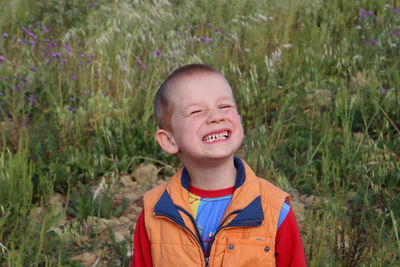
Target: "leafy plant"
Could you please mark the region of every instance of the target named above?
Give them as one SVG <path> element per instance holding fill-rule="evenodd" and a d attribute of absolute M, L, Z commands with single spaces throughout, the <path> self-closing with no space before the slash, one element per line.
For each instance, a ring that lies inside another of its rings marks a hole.
<path fill-rule="evenodd" d="M 79 186 L 79 190 L 73 191 L 71 195 L 70 206 L 67 211 L 76 218 L 80 220 L 85 220 L 89 216 L 95 216 L 103 218 L 110 218 L 111 216 L 118 217 L 124 210 L 128 204 L 128 200 L 126 199 L 119 205 L 116 207 L 113 206 L 112 198 L 119 192 L 119 187 L 111 192 L 111 186 L 112 185 L 108 184 L 105 190 L 98 195 L 95 195 L 90 189 L 89 185 L 84 185 L 80 183 Z"/>

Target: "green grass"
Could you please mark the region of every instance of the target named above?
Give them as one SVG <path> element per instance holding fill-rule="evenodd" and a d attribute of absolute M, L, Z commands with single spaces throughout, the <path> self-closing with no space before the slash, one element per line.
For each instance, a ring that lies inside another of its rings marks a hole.
<path fill-rule="evenodd" d="M 221 70 L 231 84 L 241 113 L 246 136 L 240 153 L 260 175 L 289 191 L 315 195 L 325 199 L 317 205 L 306 207 L 306 218 L 301 228 L 307 259 L 310 266 L 398 265 L 400 258 L 399 224 L 400 220 L 400 118 L 399 69 L 400 23 L 399 2 L 392 0 L 332 1 L 292 0 L 272 1 L 177 1 L 141 2 L 120 0 L 116 1 L 36 1 L 21 0 L 0 2 L 0 56 L 5 57 L 0 64 L 0 145 L 0 265 L 18 266 L 67 265 L 71 249 L 73 230 L 58 234 L 50 230 L 57 223 L 57 213 L 45 213 L 39 225 L 31 213 L 38 207 L 47 208 L 50 195 L 57 191 L 69 197 L 78 184 L 92 185 L 104 174 L 130 172 L 146 158 L 177 167 L 179 163 L 175 158 L 162 153 L 154 138 L 156 127 L 152 112 L 152 100 L 158 86 L 175 67 L 194 62 L 204 62 Z M 118 244 L 112 241 L 118 251 L 126 251 L 130 244 Z M 360 16 L 361 8 L 374 14 Z"/>

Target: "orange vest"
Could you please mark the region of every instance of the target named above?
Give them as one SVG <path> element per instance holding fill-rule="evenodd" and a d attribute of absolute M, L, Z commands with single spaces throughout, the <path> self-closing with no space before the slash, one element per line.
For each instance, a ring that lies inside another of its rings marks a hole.
<path fill-rule="evenodd" d="M 289 199 L 289 195 L 262 178 L 258 178 L 250 168 L 238 158 L 235 157 L 235 165 L 238 171 L 236 185 L 231 202 L 224 214 L 221 224 L 215 235 L 212 243 L 209 257 L 207 257 L 201 243 L 194 218 L 191 213 L 188 194 L 189 177 L 186 169 L 182 169 L 172 177 L 170 181 L 163 184 L 145 194 L 144 198 L 145 226 L 151 244 L 152 266 L 180 267 L 207 266 L 215 267 L 220 266 L 245 267 L 260 266 L 275 266 L 275 241 L 278 225 L 279 214 L 285 199 Z"/>

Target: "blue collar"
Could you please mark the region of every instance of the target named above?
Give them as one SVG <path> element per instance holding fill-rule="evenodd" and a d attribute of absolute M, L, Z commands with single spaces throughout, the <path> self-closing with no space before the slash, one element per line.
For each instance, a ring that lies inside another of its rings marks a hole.
<path fill-rule="evenodd" d="M 226 226 L 256 226 L 260 225 L 264 219 L 263 209 L 262 208 L 261 198 L 262 197 L 258 196 L 243 209 L 232 212 L 231 215 L 236 214 L 238 215 Z M 154 211 L 156 215 L 160 216 L 164 216 L 170 218 L 171 220 L 184 227 L 186 227 L 183 219 L 180 214 L 178 210 L 184 209 L 175 205 L 170 196 L 167 190 L 165 191 L 154 207 Z M 237 169 L 237 177 L 235 187 L 235 189 L 243 185 L 246 177 L 245 168 L 243 163 L 238 157 L 234 157 L 234 164 Z M 181 183 L 183 187 L 189 191 L 189 186 L 190 180 L 189 175 L 185 167 L 181 176 Z"/>

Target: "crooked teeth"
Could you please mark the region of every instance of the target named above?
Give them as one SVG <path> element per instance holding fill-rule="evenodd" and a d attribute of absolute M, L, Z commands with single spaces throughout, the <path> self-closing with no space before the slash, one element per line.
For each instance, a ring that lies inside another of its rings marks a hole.
<path fill-rule="evenodd" d="M 203 141 L 208 142 L 212 142 L 214 141 L 226 139 L 228 136 L 228 131 L 224 131 L 226 132 L 223 132 L 219 134 L 214 134 L 206 136 L 203 140 Z"/>

